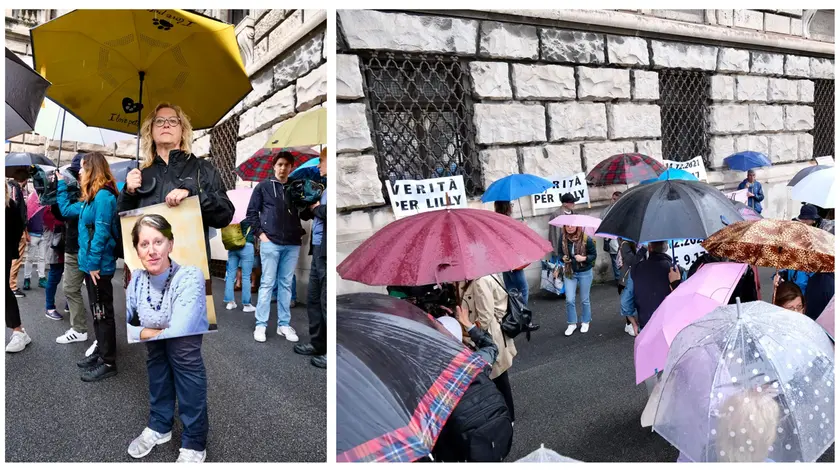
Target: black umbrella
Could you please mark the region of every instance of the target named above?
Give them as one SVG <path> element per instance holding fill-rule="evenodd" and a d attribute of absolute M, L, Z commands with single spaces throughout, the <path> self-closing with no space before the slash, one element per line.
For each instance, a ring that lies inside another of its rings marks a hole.
<path fill-rule="evenodd" d="M 833 166 L 821 165 L 816 165 L 805 168 L 801 170 L 791 179 L 787 185 L 788 187 L 792 187 L 807 176 L 814 172 L 832 167 Z"/>
<path fill-rule="evenodd" d="M 5 123 L 5 140 L 33 130 L 35 125 L 40 108 L 50 83 L 31 68 L 13 52 L 6 48 L 5 72 L 5 98 L 6 102 Z"/>
<path fill-rule="evenodd" d="M 339 462 L 412 462 L 429 454 L 443 425 L 469 385 L 487 364 L 455 339 L 426 313 L 408 302 L 380 294 L 363 293 L 338 296 L 337 300 L 336 333 L 336 448 Z"/>
<path fill-rule="evenodd" d="M 6 155 L 5 164 L 6 167 L 28 167 L 34 165 L 44 165 L 54 167 L 56 167 L 55 163 L 42 154 L 25 152 L 21 153 L 10 153 Z"/>
<path fill-rule="evenodd" d="M 721 191 L 703 182 L 678 180 L 665 180 L 636 187 L 624 193 L 606 214 L 596 233 L 602 233 L 641 243 L 656 241 L 691 239 L 704 239 L 729 224 L 744 220 L 732 203 Z"/>

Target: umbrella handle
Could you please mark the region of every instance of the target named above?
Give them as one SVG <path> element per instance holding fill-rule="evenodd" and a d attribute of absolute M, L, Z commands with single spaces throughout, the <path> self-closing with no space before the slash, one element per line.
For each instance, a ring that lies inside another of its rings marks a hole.
<path fill-rule="evenodd" d="M 777 267 L 773 278 L 773 292 L 771 302 L 771 304 L 775 305 L 775 301 L 777 286 L 775 282 L 775 276 L 778 275 L 778 269 Z"/>
<path fill-rule="evenodd" d="M 151 183 L 147 189 L 145 189 L 139 188 L 135 190 L 135 194 L 136 193 L 143 196 L 150 194 L 154 189 L 156 185 L 156 178 L 152 178 Z"/>

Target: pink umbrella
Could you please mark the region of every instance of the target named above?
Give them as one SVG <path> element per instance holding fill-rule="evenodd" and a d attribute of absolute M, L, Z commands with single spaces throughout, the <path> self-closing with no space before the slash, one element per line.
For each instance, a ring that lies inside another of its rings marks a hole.
<path fill-rule="evenodd" d="M 671 342 L 682 329 L 722 305 L 727 304 L 737 284 L 747 269 L 747 263 L 706 263 L 690 278 L 685 281 L 664 300 L 635 340 L 635 354 L 636 380 L 638 385 L 665 367 Z"/>
<path fill-rule="evenodd" d="M 228 196 L 235 208 L 235 212 L 231 224 L 236 224 L 240 223 L 245 219 L 247 210 L 253 190 L 252 188 L 239 188 L 227 191 Z"/>
<path fill-rule="evenodd" d="M 601 224 L 602 220 L 598 218 L 586 215 L 576 214 L 570 215 L 560 215 L 549 222 L 550 225 L 561 227 L 562 226 L 575 226 L 584 228 L 584 233 L 590 236 L 596 236 L 595 231 Z"/>
<path fill-rule="evenodd" d="M 47 207 L 40 204 L 40 200 L 36 192 L 32 192 L 27 199 L 26 203 L 27 207 L 27 219 L 31 219 L 40 212 L 44 210 Z"/>
<path fill-rule="evenodd" d="M 834 330 L 835 322 L 835 318 L 834 297 L 833 297 L 822 313 L 815 321 L 833 338 L 835 337 Z"/>

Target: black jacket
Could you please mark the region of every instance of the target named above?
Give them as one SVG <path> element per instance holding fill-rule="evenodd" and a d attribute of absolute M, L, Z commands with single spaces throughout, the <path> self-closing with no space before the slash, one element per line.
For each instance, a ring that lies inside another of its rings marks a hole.
<path fill-rule="evenodd" d="M 225 187 L 218 172 L 209 161 L 195 157 L 180 150 L 172 150 L 169 155 L 169 164 L 165 162 L 157 155 L 151 166 L 141 170 L 143 184 L 141 188 L 145 189 L 149 187 L 153 179 L 157 180 L 155 186 L 148 195 L 128 194 L 125 186 L 118 199 L 118 211 L 122 212 L 165 202 L 165 198 L 172 190 L 179 189 L 189 190 L 189 196 L 200 195 L 200 203 L 209 265 L 210 259 L 209 228 L 223 228 L 229 225 L 234 215 L 234 206 L 227 196 Z"/>
<path fill-rule="evenodd" d="M 26 209 L 26 205 L 19 187 L 12 186 L 12 191 L 16 200 L 9 201 L 9 205 L 5 210 L 6 253 L 7 260 L 15 260 L 20 258 L 19 245 L 26 226 L 25 219 L 20 212 L 21 208 Z"/>
<path fill-rule="evenodd" d="M 835 284 L 834 273 L 816 273 L 810 277 L 805 293 L 806 311 L 806 315 L 810 318 L 816 320 L 822 313 L 835 293 Z"/>
<path fill-rule="evenodd" d="M 311 243 L 314 236 L 314 231 L 310 231 L 310 244 L 309 255 L 322 255 L 325 253 L 327 233 L 327 205 L 321 204 L 313 210 L 307 209 L 299 214 L 301 220 L 307 221 L 316 217 L 323 221 L 324 229 L 322 237 L 321 254 L 315 254 L 314 249 L 314 245 Z"/>
<path fill-rule="evenodd" d="M 301 245 L 302 237 L 305 232 L 302 227 L 299 214 L 296 207 L 286 200 L 285 186 L 273 176 L 258 184 L 252 194 L 246 214 L 246 220 L 251 227 L 256 237 L 264 233 L 272 243 L 279 245 Z"/>
<path fill-rule="evenodd" d="M 671 284 L 669 280 L 669 274 L 672 263 L 671 257 L 665 253 L 650 252 L 647 259 L 636 264 L 631 270 L 631 276 L 633 280 L 634 296 L 640 329 L 642 329 L 665 298 L 680 285 L 680 281 Z"/>
<path fill-rule="evenodd" d="M 55 218 L 64 223 L 65 241 L 65 254 L 78 254 L 79 250 L 78 235 L 78 217 L 70 218 L 66 218 L 62 216 L 58 203 L 50 206 L 50 210 Z M 66 171 L 76 178 L 76 183 L 71 185 L 69 181 L 67 186 L 68 196 L 69 201 L 78 201 L 81 196 L 81 192 L 78 181 L 79 176 L 77 172 L 69 169 Z"/>

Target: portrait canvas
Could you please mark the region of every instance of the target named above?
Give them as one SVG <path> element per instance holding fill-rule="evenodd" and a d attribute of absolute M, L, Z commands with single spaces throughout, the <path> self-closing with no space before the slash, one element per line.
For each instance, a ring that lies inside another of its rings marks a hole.
<path fill-rule="evenodd" d="M 126 322 L 129 343 L 134 343 L 214 332 L 218 329 L 214 307 L 208 260 L 203 231 L 203 224 L 198 197 L 188 197 L 176 207 L 170 208 L 164 203 L 120 213 L 120 218 L 126 271 L 130 271 L 131 279 L 126 290 Z M 139 220 L 137 237 L 135 241 L 134 229 Z"/>

